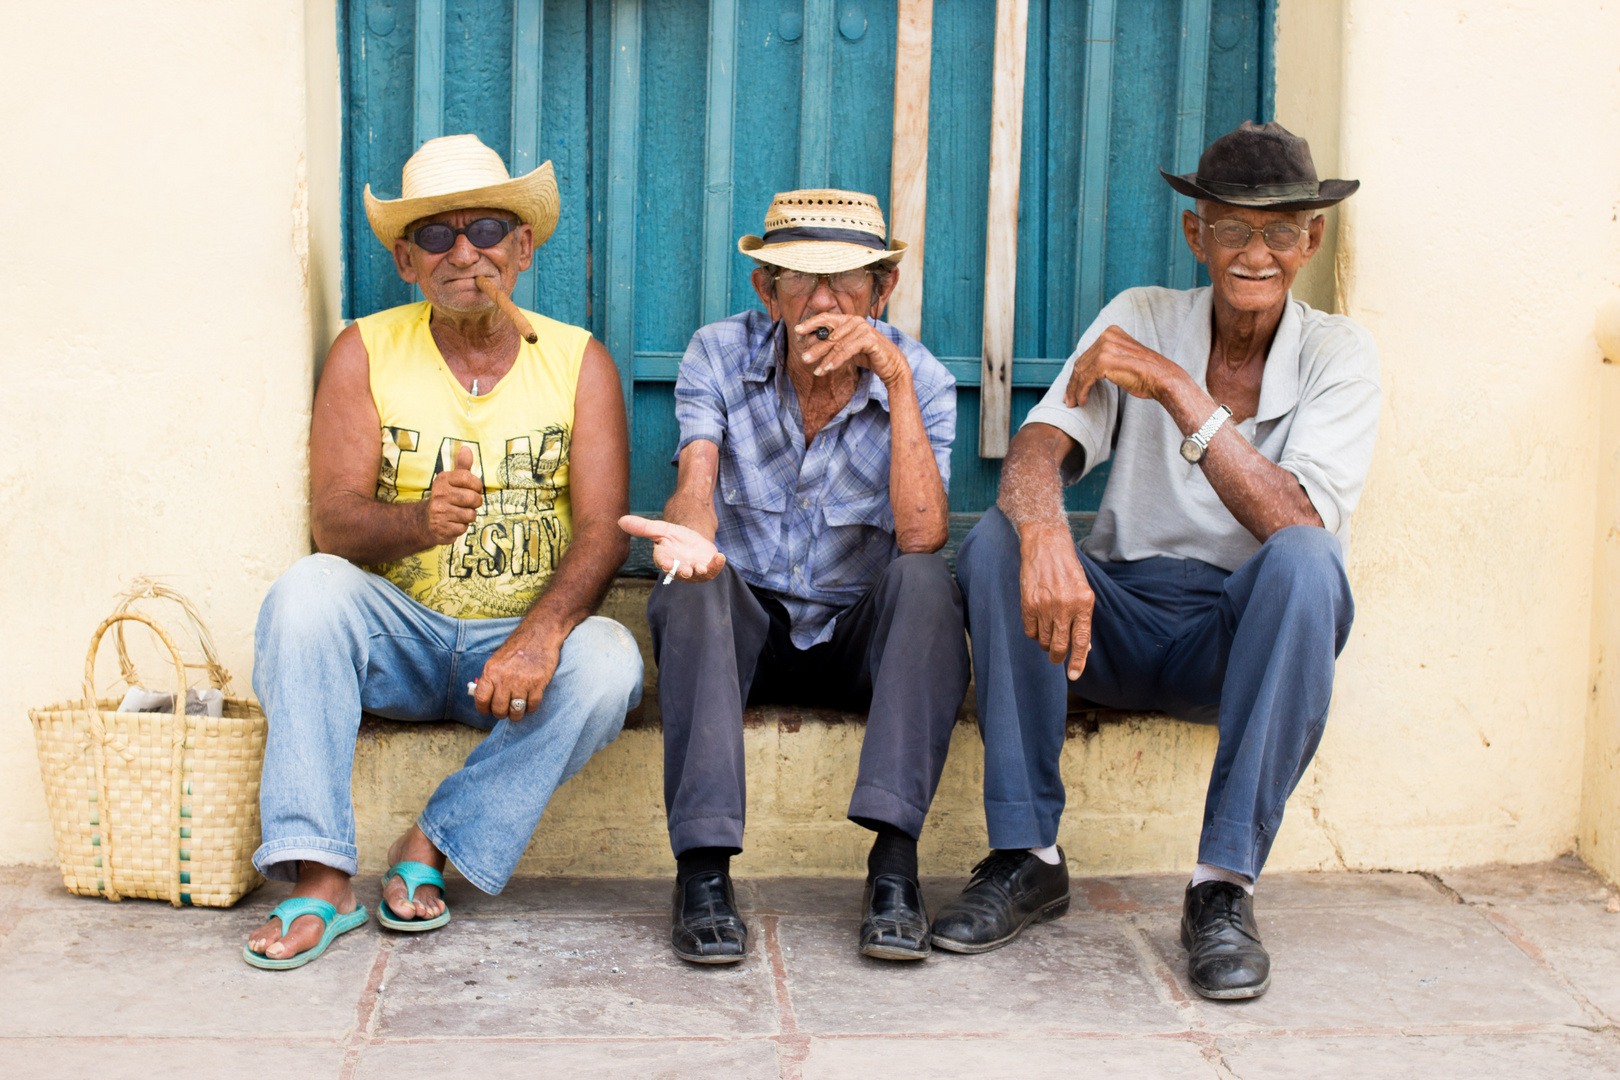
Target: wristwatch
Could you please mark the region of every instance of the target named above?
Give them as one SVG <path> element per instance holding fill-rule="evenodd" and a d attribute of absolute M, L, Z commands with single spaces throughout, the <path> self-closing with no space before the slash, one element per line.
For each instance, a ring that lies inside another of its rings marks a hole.
<path fill-rule="evenodd" d="M 1210 442 L 1221 426 L 1233 414 L 1226 405 L 1220 405 L 1207 421 L 1194 433 L 1184 438 L 1180 446 L 1181 456 L 1190 463 L 1197 464 L 1203 460 Z"/>

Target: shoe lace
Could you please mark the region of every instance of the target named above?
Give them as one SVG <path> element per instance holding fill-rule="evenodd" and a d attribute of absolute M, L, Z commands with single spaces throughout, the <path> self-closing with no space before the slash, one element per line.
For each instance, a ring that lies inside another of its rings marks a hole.
<path fill-rule="evenodd" d="M 988 856 L 977 863 L 972 869 L 969 888 L 984 882 L 999 878 L 1010 878 L 1028 856 L 1028 852 L 1009 850 L 992 850 Z"/>
<path fill-rule="evenodd" d="M 1204 903 L 1204 918 L 1198 928 L 1199 937 L 1222 933 L 1226 929 L 1235 929 L 1246 936 L 1250 936 L 1244 924 L 1241 904 L 1247 893 L 1239 886 L 1225 882 L 1218 882 L 1210 891 Z"/>

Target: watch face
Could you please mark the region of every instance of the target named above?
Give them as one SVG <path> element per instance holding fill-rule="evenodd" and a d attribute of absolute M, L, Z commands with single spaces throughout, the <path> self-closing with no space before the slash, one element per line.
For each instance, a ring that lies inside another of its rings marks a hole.
<path fill-rule="evenodd" d="M 1180 452 L 1184 459 L 1190 463 L 1196 464 L 1200 461 L 1204 453 L 1204 448 L 1199 445 L 1197 441 L 1190 437 L 1183 439 L 1180 446 Z"/>

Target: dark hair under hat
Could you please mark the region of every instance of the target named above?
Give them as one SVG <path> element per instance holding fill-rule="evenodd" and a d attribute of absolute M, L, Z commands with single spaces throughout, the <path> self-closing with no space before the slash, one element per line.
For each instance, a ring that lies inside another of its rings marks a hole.
<path fill-rule="evenodd" d="M 1161 168 L 1160 173 L 1177 192 L 1193 198 L 1246 207 L 1260 207 L 1285 211 L 1321 209 L 1342 201 L 1359 189 L 1359 180 L 1318 180 L 1307 141 L 1291 133 L 1275 122 L 1258 125 L 1246 120 L 1236 129 L 1215 140 L 1203 151 L 1196 174 L 1174 175 Z"/>

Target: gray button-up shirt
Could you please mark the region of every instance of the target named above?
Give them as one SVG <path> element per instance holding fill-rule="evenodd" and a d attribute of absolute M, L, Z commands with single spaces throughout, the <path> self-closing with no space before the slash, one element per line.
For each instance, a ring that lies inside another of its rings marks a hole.
<path fill-rule="evenodd" d="M 1154 400 L 1133 398 L 1105 379 L 1094 386 L 1086 408 L 1065 408 L 1062 398 L 1076 359 L 1111 325 L 1117 325 L 1143 345 L 1168 357 L 1204 386 L 1212 335 L 1212 289 L 1175 290 L 1145 286 L 1124 291 L 1102 310 L 1041 402 L 1028 415 L 1024 423 L 1044 423 L 1061 429 L 1084 448 L 1084 463 L 1079 472 L 1065 470 L 1064 481 L 1071 484 L 1105 460 L 1113 461 L 1096 522 L 1081 549 L 1100 561 L 1132 561 L 1158 556 L 1196 559 L 1233 571 L 1258 550 L 1259 542 L 1225 508 L 1199 466 L 1187 463 L 1178 453 L 1183 436 L 1166 410 Z M 1265 457 L 1296 476 L 1327 529 L 1347 548 L 1350 519 L 1370 466 L 1381 404 L 1377 352 L 1369 331 L 1347 317 L 1320 312 L 1290 296 L 1266 360 L 1257 414 L 1236 428 Z"/>

